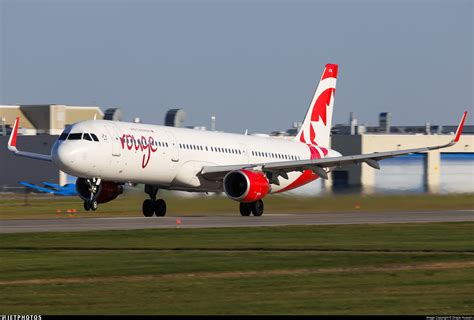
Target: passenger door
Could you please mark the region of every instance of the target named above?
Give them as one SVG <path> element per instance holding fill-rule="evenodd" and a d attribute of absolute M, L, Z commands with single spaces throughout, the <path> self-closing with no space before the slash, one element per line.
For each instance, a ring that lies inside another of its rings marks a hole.
<path fill-rule="evenodd" d="M 166 132 L 166 136 L 168 137 L 170 150 L 171 152 L 171 161 L 174 162 L 179 162 L 179 146 L 175 137 L 172 133 L 168 132 Z"/>
<path fill-rule="evenodd" d="M 105 125 L 105 127 L 110 138 L 110 141 L 112 145 L 112 155 L 115 156 L 120 156 L 121 154 L 121 150 L 120 133 L 116 126 L 112 124 L 110 125 Z"/>

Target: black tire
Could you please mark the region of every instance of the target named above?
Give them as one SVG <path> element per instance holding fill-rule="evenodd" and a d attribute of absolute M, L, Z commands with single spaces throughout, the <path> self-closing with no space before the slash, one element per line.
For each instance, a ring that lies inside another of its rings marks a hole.
<path fill-rule="evenodd" d="M 264 205 L 262 200 L 258 200 L 252 203 L 252 212 L 254 216 L 260 216 L 263 214 L 264 210 Z"/>
<path fill-rule="evenodd" d="M 90 206 L 92 211 L 96 211 L 98 208 L 98 204 L 97 200 L 93 200 L 90 202 Z"/>
<path fill-rule="evenodd" d="M 153 201 L 149 199 L 145 199 L 142 206 L 142 212 L 145 217 L 152 217 L 154 212 L 155 205 L 154 201 Z"/>
<path fill-rule="evenodd" d="M 240 211 L 240 214 L 243 216 L 250 216 L 250 215 L 252 212 L 252 207 L 250 203 L 245 203 L 241 202 L 239 207 Z"/>
<path fill-rule="evenodd" d="M 85 211 L 89 211 L 91 208 L 90 202 L 86 200 L 84 202 L 84 209 Z"/>
<path fill-rule="evenodd" d="M 156 216 L 160 216 L 161 217 L 166 215 L 167 205 L 166 207 L 166 203 L 163 199 L 159 199 L 155 201 L 155 209 L 154 207 L 155 214 Z"/>

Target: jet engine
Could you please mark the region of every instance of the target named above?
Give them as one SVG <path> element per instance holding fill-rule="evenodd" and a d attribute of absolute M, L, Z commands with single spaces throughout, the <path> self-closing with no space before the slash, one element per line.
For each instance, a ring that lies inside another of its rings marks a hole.
<path fill-rule="evenodd" d="M 113 200 L 119 195 L 123 193 L 123 186 L 114 182 L 106 181 L 102 181 L 98 186 L 95 193 L 93 198 L 99 203 L 105 203 Z M 78 193 L 83 200 L 90 200 L 90 186 L 86 178 L 78 178 L 76 181 L 76 189 Z"/>
<path fill-rule="evenodd" d="M 261 172 L 246 170 L 242 169 L 242 170 L 231 171 L 224 177 L 223 184 L 226 195 L 233 200 L 246 203 L 254 202 L 266 196 L 270 190 L 270 186 L 265 175 Z"/>

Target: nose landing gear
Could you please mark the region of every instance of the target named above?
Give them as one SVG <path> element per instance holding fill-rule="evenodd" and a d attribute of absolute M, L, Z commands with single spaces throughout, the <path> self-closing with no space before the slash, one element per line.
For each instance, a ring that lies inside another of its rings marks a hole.
<path fill-rule="evenodd" d="M 98 204 L 97 200 L 93 199 L 95 200 L 85 200 L 84 203 L 84 208 L 86 211 L 93 210 L 91 211 L 96 211 L 98 208 Z"/>
<path fill-rule="evenodd" d="M 155 214 L 157 216 L 165 216 L 167 207 L 166 206 L 166 202 L 162 199 L 156 200 L 156 196 L 158 191 L 158 187 L 150 185 L 145 185 L 145 191 L 151 198 L 144 200 L 142 207 L 142 212 L 145 217 L 151 217 Z"/>
<path fill-rule="evenodd" d="M 86 182 L 87 183 L 89 187 L 88 189 L 90 194 L 90 198 L 85 200 L 84 201 L 84 209 L 87 211 L 91 210 L 95 212 L 98 208 L 98 203 L 96 199 L 95 200 L 95 195 L 97 194 L 101 182 L 101 178 L 93 178 L 91 179 L 87 179 Z"/>

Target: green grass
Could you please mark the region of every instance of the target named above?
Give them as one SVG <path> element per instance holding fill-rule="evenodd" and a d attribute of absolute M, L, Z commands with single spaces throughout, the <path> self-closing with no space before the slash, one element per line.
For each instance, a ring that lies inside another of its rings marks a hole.
<path fill-rule="evenodd" d="M 272 195 L 265 198 L 265 212 L 270 213 L 338 212 L 359 211 L 406 211 L 474 209 L 474 196 L 470 194 L 448 195 L 380 195 L 376 196 L 348 195 L 338 195 L 319 197 L 297 197 L 277 195 Z M 67 209 L 77 209 L 76 215 L 85 217 L 110 216 L 142 216 L 141 207 L 145 196 L 130 195 L 120 197 L 113 201 L 100 205 L 97 212 L 84 212 L 82 201 L 77 197 L 39 197 L 7 199 L 7 198 L 0 199 L 0 219 L 53 218 L 57 215 L 56 210 L 61 210 L 60 216 L 68 216 Z M 238 203 L 230 200 L 223 196 L 207 195 L 198 195 L 191 198 L 174 196 L 164 191 L 160 196 L 166 199 L 168 210 L 167 215 L 175 216 L 182 215 L 223 214 L 238 215 Z"/>
<path fill-rule="evenodd" d="M 470 314 L 474 308 L 472 285 L 474 278 L 474 223 L 451 223 L 269 227 L 257 228 L 170 229 L 58 233 L 0 234 L 0 309 L 2 313 L 29 314 Z"/>

